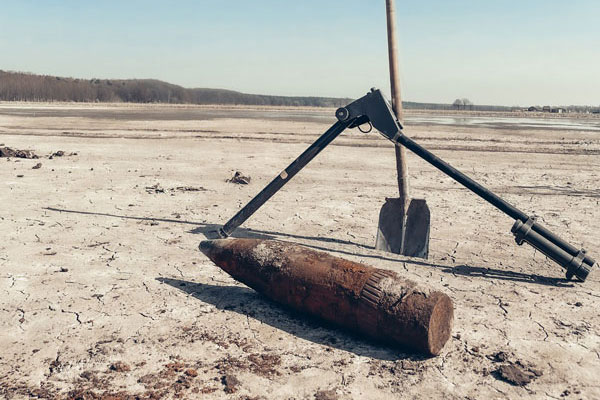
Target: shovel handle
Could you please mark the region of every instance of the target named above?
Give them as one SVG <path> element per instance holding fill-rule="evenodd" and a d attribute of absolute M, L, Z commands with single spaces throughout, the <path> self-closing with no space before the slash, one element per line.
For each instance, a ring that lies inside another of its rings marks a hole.
<path fill-rule="evenodd" d="M 395 0 L 386 0 L 388 48 L 389 67 L 390 77 L 390 83 L 392 102 L 392 107 L 397 118 L 401 123 L 403 120 L 403 114 L 399 76 L 399 69 L 397 52 L 396 18 Z"/>
<path fill-rule="evenodd" d="M 388 52 L 392 103 L 392 107 L 397 119 L 402 122 L 403 116 L 402 104 L 400 87 L 399 74 L 396 27 L 396 21 L 395 0 L 386 0 L 387 31 L 388 41 Z M 408 177 L 406 161 L 406 151 L 402 146 L 396 145 L 395 149 L 397 176 L 399 192 L 399 196 L 403 205 L 403 214 L 406 214 L 406 206 L 409 198 L 408 187 Z"/>

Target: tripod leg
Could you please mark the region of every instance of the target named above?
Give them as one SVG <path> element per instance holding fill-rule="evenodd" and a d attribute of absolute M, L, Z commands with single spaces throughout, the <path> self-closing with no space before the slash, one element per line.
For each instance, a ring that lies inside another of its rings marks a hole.
<path fill-rule="evenodd" d="M 219 231 L 220 237 L 227 237 L 251 216 L 305 166 L 328 145 L 351 124 L 353 120 L 343 122 L 339 121 L 332 126 L 283 171 L 278 175 L 258 194 L 226 223 Z"/>

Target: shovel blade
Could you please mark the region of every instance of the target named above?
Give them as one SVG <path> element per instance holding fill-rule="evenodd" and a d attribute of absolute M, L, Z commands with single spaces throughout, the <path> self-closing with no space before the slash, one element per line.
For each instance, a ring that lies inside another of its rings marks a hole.
<path fill-rule="evenodd" d="M 428 258 L 430 231 L 430 212 L 425 199 L 411 199 L 407 213 L 405 234 L 403 250 L 403 255 L 426 259 Z"/>
<path fill-rule="evenodd" d="M 402 254 L 403 220 L 403 202 L 398 198 L 387 198 L 380 211 L 379 220 L 375 247 L 376 249 L 396 254 Z"/>
<path fill-rule="evenodd" d="M 425 199 L 411 199 L 406 215 L 406 223 L 404 236 L 403 234 L 404 222 L 402 217 L 403 211 L 403 204 L 400 198 L 387 198 L 380 211 L 378 228 L 376 240 L 376 249 L 412 257 L 428 258 L 430 227 L 430 212 Z"/>

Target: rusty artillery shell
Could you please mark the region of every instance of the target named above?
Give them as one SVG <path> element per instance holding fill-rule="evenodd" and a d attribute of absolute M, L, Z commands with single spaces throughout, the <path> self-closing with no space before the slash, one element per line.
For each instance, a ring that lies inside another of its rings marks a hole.
<path fill-rule="evenodd" d="M 447 295 L 421 286 L 410 280 L 401 278 L 397 273 L 360 264 L 290 243 L 273 240 L 243 239 L 219 239 L 200 242 L 200 250 L 218 266 L 239 281 L 279 303 L 323 319 L 345 328 L 394 345 L 437 356 L 450 336 L 453 319 L 453 302 Z"/>

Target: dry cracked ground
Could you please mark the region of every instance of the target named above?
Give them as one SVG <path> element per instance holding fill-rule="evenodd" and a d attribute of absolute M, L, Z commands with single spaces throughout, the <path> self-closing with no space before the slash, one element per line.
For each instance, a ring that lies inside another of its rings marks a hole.
<path fill-rule="evenodd" d="M 39 159 L 0 157 L 0 397 L 11 399 L 36 397 L 74 399 L 180 398 L 284 399 L 409 398 L 479 399 L 498 398 L 600 398 L 600 271 L 593 271 L 585 283 L 565 281 L 562 269 L 528 246 L 517 247 L 509 231 L 513 221 L 414 156 L 408 158 L 412 196 L 426 199 L 432 211 L 431 252 L 429 260 L 410 259 L 373 250 L 379 209 L 386 197 L 396 196 L 393 148 L 379 134 L 344 133 L 240 229 L 236 236 L 267 237 L 300 243 L 341 257 L 387 269 L 447 293 L 455 303 L 455 322 L 451 338 L 439 357 L 426 358 L 374 343 L 282 308 L 227 276 L 198 251 L 199 242 L 240 208 L 333 122 L 333 111 L 147 106 L 53 106 L 4 104 L 0 106 L 0 146 L 34 151 Z M 499 124 L 427 123 L 427 114 L 411 126 L 409 114 L 407 134 L 539 220 L 572 243 L 600 256 L 600 134 L 599 130 Z M 226 182 L 237 170 L 252 178 L 247 186 Z"/>

